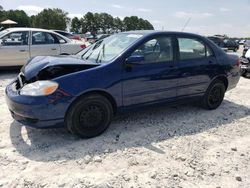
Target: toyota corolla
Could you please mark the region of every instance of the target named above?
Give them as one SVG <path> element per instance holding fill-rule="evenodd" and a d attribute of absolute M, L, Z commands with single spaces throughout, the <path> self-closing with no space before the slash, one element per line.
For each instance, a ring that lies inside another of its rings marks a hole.
<path fill-rule="evenodd" d="M 225 92 L 236 87 L 240 77 L 240 62 L 239 57 L 227 54 L 207 38 L 194 34 L 175 32 L 145 31 L 136 31 L 116 34 L 97 42 L 75 55 L 65 56 L 38 56 L 29 60 L 22 68 L 16 80 L 9 84 L 6 89 L 6 98 L 9 109 L 14 119 L 25 125 L 40 128 L 65 127 L 72 133 L 84 138 L 94 137 L 102 133 L 106 130 L 115 114 L 134 108 L 143 107 L 156 104 L 167 104 L 178 101 L 180 102 L 190 100 L 199 101 L 204 108 L 211 110 L 218 108 L 223 100 Z"/>

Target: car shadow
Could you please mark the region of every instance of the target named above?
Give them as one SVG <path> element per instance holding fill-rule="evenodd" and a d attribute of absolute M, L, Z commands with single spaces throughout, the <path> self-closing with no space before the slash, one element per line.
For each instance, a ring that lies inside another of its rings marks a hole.
<path fill-rule="evenodd" d="M 169 107 L 156 107 L 137 112 L 133 112 L 121 115 L 115 118 L 109 128 L 105 133 L 98 137 L 90 139 L 80 139 L 70 134 L 64 129 L 52 129 L 42 130 L 34 129 L 22 126 L 15 121 L 10 124 L 10 137 L 13 145 L 16 149 L 17 152 L 31 160 L 38 161 L 48 161 L 71 160 L 82 158 L 87 155 L 93 156 L 97 155 L 101 155 L 105 153 L 110 153 L 128 148 L 137 147 L 143 147 L 160 154 L 166 153 L 162 149 L 155 147 L 155 143 L 167 140 L 173 138 L 196 134 L 215 128 L 222 126 L 227 126 L 227 124 L 250 115 L 250 108 L 225 100 L 219 109 L 212 111 L 204 110 L 197 106 L 193 105 L 181 105 Z"/>

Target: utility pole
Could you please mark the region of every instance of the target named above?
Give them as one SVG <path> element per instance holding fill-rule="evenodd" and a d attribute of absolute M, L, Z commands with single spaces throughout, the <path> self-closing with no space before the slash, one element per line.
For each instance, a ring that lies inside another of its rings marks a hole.
<path fill-rule="evenodd" d="M 191 20 L 191 17 L 189 17 L 187 21 L 181 31 L 183 32 Z"/>

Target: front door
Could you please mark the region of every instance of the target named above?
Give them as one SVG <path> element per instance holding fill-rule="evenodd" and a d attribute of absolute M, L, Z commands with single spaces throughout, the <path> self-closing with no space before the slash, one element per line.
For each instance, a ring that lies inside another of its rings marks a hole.
<path fill-rule="evenodd" d="M 29 32 L 27 31 L 23 31 L 17 32 L 19 31 L 15 32 L 12 32 L 2 37 L 1 36 L 0 42 L 1 40 L 0 49 L 0 66 L 13 66 L 24 65 L 27 61 L 28 60 L 30 55 L 29 48 L 29 42 L 28 44 L 29 38 Z"/>
<path fill-rule="evenodd" d="M 135 50 L 127 60 L 123 72 L 123 105 L 127 106 L 139 104 L 148 103 L 158 102 L 163 100 L 172 99 L 176 97 L 177 78 L 176 76 L 178 71 L 177 71 L 174 60 L 174 50 L 172 38 L 167 36 L 161 36 L 156 38 L 150 39 L 142 45 Z M 138 57 L 142 60 L 139 62 L 134 62 Z"/>
<path fill-rule="evenodd" d="M 32 43 L 30 48 L 31 53 L 31 57 L 38 56 L 42 56 L 59 55 L 60 53 L 60 46 L 58 38 L 51 33 L 39 31 L 33 31 L 32 34 Z"/>

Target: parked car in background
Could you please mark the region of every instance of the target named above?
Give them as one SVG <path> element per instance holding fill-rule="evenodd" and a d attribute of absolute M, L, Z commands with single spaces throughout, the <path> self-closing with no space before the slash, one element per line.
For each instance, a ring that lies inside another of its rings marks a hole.
<path fill-rule="evenodd" d="M 226 39 L 223 37 L 211 36 L 213 37 L 207 37 L 211 40 L 221 48 L 225 51 L 232 50 L 236 53 L 239 48 L 239 44 L 235 42 L 235 40 L 230 39 Z"/>
<path fill-rule="evenodd" d="M 113 117 L 117 113 L 151 105 L 192 100 L 199 101 L 204 108 L 211 110 L 218 108 L 223 100 L 225 92 L 235 88 L 240 78 L 240 61 L 236 55 L 228 55 L 211 41 L 199 35 L 177 32 L 143 31 L 136 31 L 116 34 L 99 41 L 83 50 L 76 55 L 55 57 L 49 56 L 39 56 L 32 59 L 22 68 L 18 78 L 9 84 L 6 89 L 7 103 L 13 118 L 26 125 L 38 128 L 65 127 L 72 133 L 87 138 L 97 136 L 107 129 Z"/>
<path fill-rule="evenodd" d="M 239 44 L 234 41 L 235 40 L 229 39 L 224 39 L 223 41 L 224 47 L 228 49 L 229 50 L 234 50 L 232 51 L 237 52 L 239 48 Z"/>
<path fill-rule="evenodd" d="M 10 28 L 0 32 L 0 66 L 13 66 L 24 65 L 29 58 L 41 55 L 49 55 L 70 54 L 75 54 L 81 50 L 86 47 L 84 42 L 69 39 L 59 34 L 49 30 L 30 28 Z"/>
<path fill-rule="evenodd" d="M 80 36 L 80 35 L 73 34 L 65 31 L 57 30 L 53 30 L 53 31 L 62 35 L 70 39 L 77 40 L 82 40 Z"/>
<path fill-rule="evenodd" d="M 245 55 L 248 50 L 249 48 L 250 50 L 250 40 L 246 40 L 243 47 L 243 56 L 245 56 Z"/>
<path fill-rule="evenodd" d="M 246 40 L 240 40 L 239 43 L 240 45 L 244 45 L 245 41 Z"/>
<path fill-rule="evenodd" d="M 227 52 L 228 50 L 229 49 L 225 47 L 224 44 L 224 38 L 219 37 L 215 36 L 209 36 L 211 37 L 206 37 L 213 42 L 224 51 Z"/>
<path fill-rule="evenodd" d="M 244 48 L 250 48 L 250 40 L 246 40 L 244 43 Z"/>
<path fill-rule="evenodd" d="M 241 58 L 241 72 L 243 77 L 250 78 L 250 48 L 248 49 L 244 52 L 242 57 Z"/>

